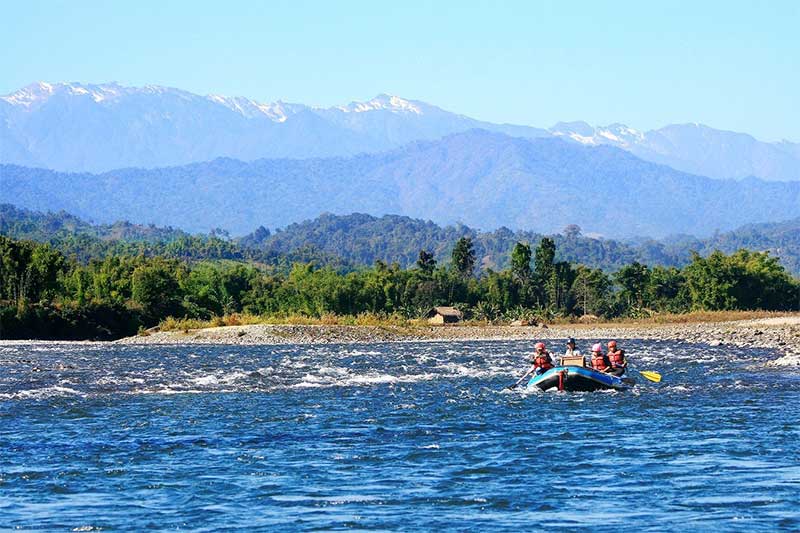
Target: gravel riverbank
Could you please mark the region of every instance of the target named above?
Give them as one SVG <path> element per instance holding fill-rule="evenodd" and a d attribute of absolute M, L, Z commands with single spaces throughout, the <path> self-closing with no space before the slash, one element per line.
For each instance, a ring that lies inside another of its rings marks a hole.
<path fill-rule="evenodd" d="M 781 355 L 769 364 L 773 366 L 800 366 L 800 316 L 787 316 L 774 318 L 720 322 L 665 324 L 554 325 L 549 327 L 481 326 L 415 326 L 411 327 L 377 326 L 299 325 L 252 325 L 209 328 L 201 330 L 158 332 L 122 339 L 115 342 L 126 344 L 225 344 L 238 345 L 399 342 L 412 341 L 562 339 L 571 336 L 582 339 L 594 340 L 635 338 L 657 340 L 677 340 L 714 346 L 728 345 L 740 347 L 749 346 L 774 349 Z"/>

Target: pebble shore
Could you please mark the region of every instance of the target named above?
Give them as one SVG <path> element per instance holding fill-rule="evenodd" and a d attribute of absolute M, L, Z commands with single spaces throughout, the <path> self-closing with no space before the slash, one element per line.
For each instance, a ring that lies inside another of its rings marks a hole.
<path fill-rule="evenodd" d="M 384 326 L 292 325 L 250 325 L 209 328 L 201 330 L 157 332 L 117 340 L 123 344 L 218 344 L 245 345 L 364 343 L 424 341 L 473 340 L 511 340 L 564 339 L 571 336 L 581 339 L 595 340 L 632 338 L 655 340 L 673 340 L 715 346 L 729 345 L 739 347 L 751 346 L 772 349 L 778 353 L 778 358 L 769 362 L 769 366 L 800 367 L 800 316 L 774 317 L 773 318 L 712 323 L 651 324 L 555 325 L 547 327 L 521 326 L 420 326 L 406 327 Z"/>

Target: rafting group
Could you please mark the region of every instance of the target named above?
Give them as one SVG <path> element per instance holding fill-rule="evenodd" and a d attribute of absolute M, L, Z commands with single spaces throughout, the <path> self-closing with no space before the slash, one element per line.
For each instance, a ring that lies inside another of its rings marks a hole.
<path fill-rule="evenodd" d="M 511 388 L 515 388 L 529 378 L 525 388 L 537 388 L 543 390 L 555 389 L 570 391 L 591 391 L 607 389 L 624 390 L 635 384 L 635 380 L 626 376 L 628 362 L 623 349 L 619 348 L 616 341 L 612 340 L 607 343 L 608 351 L 604 352 L 602 343 L 595 343 L 591 349 L 591 356 L 588 361 L 576 347 L 575 338 L 568 338 L 564 355 L 559 358 L 558 365 L 548 350 L 544 342 L 536 342 L 535 351 L 531 356 L 531 367 Z M 650 381 L 658 382 L 662 378 L 658 373 L 650 371 L 642 371 L 638 373 Z"/>

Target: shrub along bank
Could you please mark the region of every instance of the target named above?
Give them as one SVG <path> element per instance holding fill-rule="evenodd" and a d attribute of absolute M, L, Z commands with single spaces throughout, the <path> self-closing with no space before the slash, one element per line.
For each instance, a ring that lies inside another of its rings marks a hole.
<path fill-rule="evenodd" d="M 206 321 L 236 312 L 279 320 L 283 317 L 369 316 L 402 319 L 418 319 L 433 305 L 455 305 L 469 318 L 487 321 L 524 319 L 537 320 L 593 315 L 606 319 L 647 317 L 657 313 L 686 313 L 692 311 L 756 310 L 787 311 L 800 310 L 800 282 L 789 275 L 774 256 L 744 250 L 728 255 L 716 251 L 705 258 L 695 255 L 685 268 L 651 267 L 634 262 L 613 273 L 556 260 L 555 241 L 545 237 L 535 249 L 524 243 L 517 243 L 510 252 L 510 267 L 499 271 L 487 270 L 477 277 L 475 249 L 470 237 L 457 240 L 448 264 L 438 264 L 431 253 L 421 250 L 415 267 L 405 269 L 382 262 L 346 273 L 310 262 L 296 263 L 288 271 L 253 262 L 228 260 L 192 261 L 122 254 L 105 256 L 83 264 L 54 250 L 49 245 L 0 237 L 0 338 L 81 339 L 111 339 L 129 335 L 172 317 Z"/>

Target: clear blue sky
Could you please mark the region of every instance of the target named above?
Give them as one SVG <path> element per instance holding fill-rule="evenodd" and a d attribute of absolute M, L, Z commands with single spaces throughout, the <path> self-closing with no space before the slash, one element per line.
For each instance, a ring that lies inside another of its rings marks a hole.
<path fill-rule="evenodd" d="M 603 125 L 617 121 L 645 129 L 678 122 L 702 122 L 718 128 L 749 132 L 765 140 L 800 139 L 800 0 L 749 1 L 541 1 L 319 2 L 161 1 L 52 1 L 4 2 L 0 24 L 0 95 L 35 81 L 117 82 L 136 85 L 153 84 L 172 86 L 203 94 L 217 93 L 248 96 L 261 101 L 286 100 L 325 106 L 366 99 L 383 92 L 423 100 L 451 110 L 490 121 L 549 126 L 560 120 L 582 120 Z"/>

